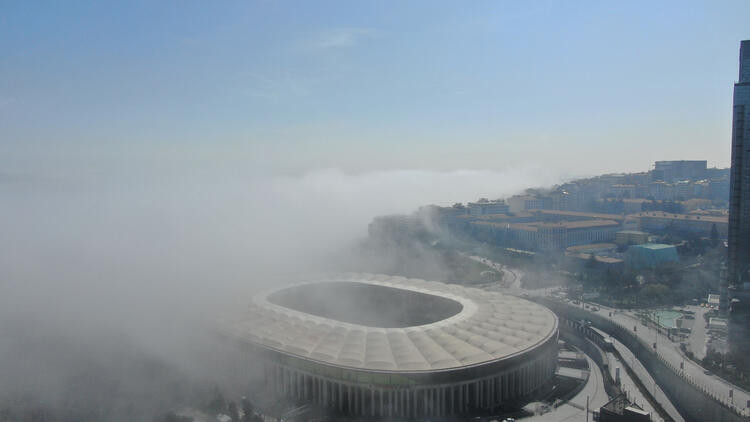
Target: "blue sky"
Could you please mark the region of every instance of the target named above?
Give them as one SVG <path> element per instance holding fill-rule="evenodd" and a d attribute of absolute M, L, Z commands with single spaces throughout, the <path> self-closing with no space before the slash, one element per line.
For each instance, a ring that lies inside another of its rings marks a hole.
<path fill-rule="evenodd" d="M 75 166 L 111 166 L 218 163 L 277 171 L 302 171 L 331 167 L 354 172 L 390 169 L 505 169 L 531 163 L 565 174 L 646 170 L 655 159 L 709 159 L 709 165 L 728 166 L 732 83 L 736 80 L 739 40 L 750 38 L 750 1 L 696 2 L 328 2 L 225 2 L 208 5 L 204 2 L 0 2 L 0 14 L 0 172 L 30 172 Z"/>

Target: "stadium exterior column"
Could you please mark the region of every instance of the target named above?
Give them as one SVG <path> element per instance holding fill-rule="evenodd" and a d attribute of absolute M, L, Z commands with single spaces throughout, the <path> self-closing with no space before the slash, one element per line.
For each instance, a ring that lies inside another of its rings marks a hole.
<path fill-rule="evenodd" d="M 432 403 L 433 415 L 435 416 L 439 416 L 440 408 L 440 404 L 439 389 L 440 388 L 436 387 L 432 389 Z"/>
<path fill-rule="evenodd" d="M 440 388 L 441 394 L 441 409 L 442 411 L 441 416 L 444 416 L 447 412 L 448 407 L 447 406 L 448 402 L 447 401 L 447 395 L 446 393 L 447 387 L 442 387 Z"/>
<path fill-rule="evenodd" d="M 488 400 L 489 400 L 488 404 L 490 408 L 494 407 L 495 402 L 494 395 L 495 379 L 493 376 L 492 378 L 488 378 Z"/>
<path fill-rule="evenodd" d="M 352 407 L 352 386 L 353 385 L 349 384 L 346 387 L 346 408 L 347 412 L 351 415 L 353 410 Z"/>
<path fill-rule="evenodd" d="M 445 387 L 441 386 L 438 390 L 440 404 L 439 409 L 439 416 L 443 416 L 446 412 L 446 404 L 447 404 L 445 392 Z"/>
<path fill-rule="evenodd" d="M 371 398 L 370 402 L 371 416 L 375 416 L 375 391 L 374 387 L 371 386 L 370 388 Z"/>
<path fill-rule="evenodd" d="M 436 416 L 441 416 L 442 412 L 442 401 L 441 392 L 442 388 L 440 387 L 436 387 L 435 389 L 435 393 L 436 397 L 435 400 L 436 404 L 435 409 L 436 407 Z"/>
<path fill-rule="evenodd" d="M 441 403 L 440 396 L 440 387 L 435 387 L 434 390 L 434 399 L 433 401 L 434 415 L 438 417 L 440 416 Z"/>
<path fill-rule="evenodd" d="M 405 399 L 406 412 L 405 414 L 407 418 L 411 417 L 411 404 L 410 406 L 411 401 L 411 397 L 413 393 L 413 389 L 408 389 L 406 390 Z"/>
<path fill-rule="evenodd" d="M 395 400 L 394 402 L 395 395 L 393 390 L 389 390 L 388 416 L 392 417 L 393 415 L 395 404 Z"/>
<path fill-rule="evenodd" d="M 479 390 L 480 390 L 479 381 L 475 381 L 474 383 L 475 387 L 475 392 L 474 390 L 475 396 L 475 405 L 478 409 L 480 405 L 479 401 L 480 399 L 480 395 Z"/>

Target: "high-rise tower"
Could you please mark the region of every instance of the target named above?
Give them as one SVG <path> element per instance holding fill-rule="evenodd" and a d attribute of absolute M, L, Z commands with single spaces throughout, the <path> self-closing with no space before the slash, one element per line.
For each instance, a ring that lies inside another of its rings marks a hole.
<path fill-rule="evenodd" d="M 734 349 L 744 352 L 750 351 L 750 285 L 750 40 L 741 41 L 740 52 L 739 80 L 734 86 L 731 167 L 728 240 L 728 279 L 730 304 L 730 340 Z"/>

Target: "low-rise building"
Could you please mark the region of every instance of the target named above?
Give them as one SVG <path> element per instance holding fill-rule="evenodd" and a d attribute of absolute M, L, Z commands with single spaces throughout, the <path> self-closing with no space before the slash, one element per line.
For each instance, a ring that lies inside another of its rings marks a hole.
<path fill-rule="evenodd" d="M 636 198 L 636 185 L 630 184 L 615 184 L 611 186 L 611 193 L 615 195 L 615 197 L 620 198 Z"/>
<path fill-rule="evenodd" d="M 727 319 L 723 318 L 715 317 L 710 317 L 708 327 L 709 331 L 712 331 L 720 333 L 727 333 L 728 323 Z"/>
<path fill-rule="evenodd" d="M 545 221 L 564 221 L 591 220 L 610 220 L 620 222 L 624 221 L 627 217 L 625 215 L 617 214 L 599 213 L 575 211 L 557 210 L 535 210 L 530 211 L 538 220 Z"/>
<path fill-rule="evenodd" d="M 491 232 L 506 245 L 531 250 L 560 250 L 572 246 L 592 243 L 612 241 L 620 226 L 618 222 L 610 220 L 582 220 L 551 223 L 544 222 L 512 223 L 481 221 L 474 221 L 470 223 L 475 229 Z"/>
<path fill-rule="evenodd" d="M 645 411 L 635 404 L 629 402 L 625 393 L 621 393 L 604 405 L 594 415 L 594 420 L 601 422 L 651 422 L 650 413 Z"/>
<path fill-rule="evenodd" d="M 677 231 L 693 233 L 697 234 L 701 236 L 709 237 L 713 226 L 716 226 L 719 236 L 723 238 L 727 238 L 728 226 L 728 216 L 697 215 L 685 214 L 675 214 L 666 212 L 657 211 L 653 212 L 642 212 L 629 216 L 639 220 L 640 230 L 645 231 L 657 232 L 662 231 Z"/>
<path fill-rule="evenodd" d="M 623 210 L 626 214 L 630 214 L 637 213 L 643 211 L 643 203 L 652 203 L 653 201 L 643 198 L 631 198 L 629 199 L 623 199 Z"/>
<path fill-rule="evenodd" d="M 643 244 L 641 245 L 634 245 L 629 247 L 626 253 L 626 265 L 634 269 L 640 269 L 655 268 L 669 263 L 680 262 L 675 245 L 657 244 Z"/>
<path fill-rule="evenodd" d="M 649 238 L 650 234 L 646 232 L 630 230 L 625 230 L 619 231 L 615 234 L 615 243 L 618 245 L 628 245 L 643 244 L 648 243 Z"/>
<path fill-rule="evenodd" d="M 661 180 L 669 182 L 687 180 L 697 180 L 705 178 L 707 167 L 707 160 L 675 160 L 673 161 L 656 161 L 654 167 L 652 174 L 653 180 Z"/>
<path fill-rule="evenodd" d="M 549 208 L 545 203 L 546 202 L 544 198 L 542 198 L 530 195 L 517 195 L 512 197 L 508 198 L 507 202 L 511 213 L 517 213 L 526 210 L 542 209 Z M 551 200 L 547 201 L 551 203 Z"/>
<path fill-rule="evenodd" d="M 509 206 L 503 201 L 488 201 L 484 202 L 480 201 L 481 202 L 468 203 L 469 215 L 476 216 L 492 214 L 507 214 L 509 211 Z"/>

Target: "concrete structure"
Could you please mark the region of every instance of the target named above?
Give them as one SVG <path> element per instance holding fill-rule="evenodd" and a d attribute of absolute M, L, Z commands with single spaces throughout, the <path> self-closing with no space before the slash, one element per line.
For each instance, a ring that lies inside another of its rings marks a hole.
<path fill-rule="evenodd" d="M 630 199 L 623 199 L 623 210 L 626 214 L 630 214 L 637 213 L 643 211 L 643 204 L 645 203 L 649 204 L 653 202 L 653 201 L 643 198 L 632 198 Z"/>
<path fill-rule="evenodd" d="M 694 233 L 700 236 L 709 237 L 714 224 L 720 237 L 726 238 L 728 233 L 728 218 L 724 216 L 701 215 L 687 214 L 677 214 L 659 211 L 653 212 L 643 212 L 631 215 L 629 217 L 639 220 L 639 226 L 642 231 L 656 232 L 671 231 L 690 233 Z"/>
<path fill-rule="evenodd" d="M 647 376 L 641 380 L 648 386 L 654 386 L 656 398 L 664 406 L 660 398 L 666 396 L 684 417 L 684 420 L 699 421 L 727 421 L 746 422 L 750 414 L 747 409 L 746 404 L 750 398 L 750 394 L 718 377 L 704 374 L 704 368 L 684 356 L 664 334 L 656 334 L 653 329 L 640 326 L 637 318 L 626 312 L 613 313 L 611 308 L 601 307 L 595 312 L 560 302 L 544 301 L 545 305 L 556 312 L 564 320 L 584 320 L 591 321 L 593 326 L 602 329 L 619 341 L 637 357 L 636 367 L 641 363 L 644 369 L 642 375 Z M 653 349 L 654 337 L 658 337 L 658 348 Z M 637 325 L 637 331 L 632 330 Z"/>
<path fill-rule="evenodd" d="M 621 393 L 599 409 L 598 416 L 595 420 L 601 422 L 650 422 L 651 420 L 650 414 L 637 405 L 630 403 L 624 393 Z"/>
<path fill-rule="evenodd" d="M 626 216 L 615 214 L 570 211 L 558 210 L 536 210 L 531 213 L 539 220 L 554 222 L 563 221 L 596 220 L 594 219 L 603 220 L 611 220 L 621 222 L 625 220 Z"/>
<path fill-rule="evenodd" d="M 708 331 L 714 331 L 722 333 L 726 333 L 728 324 L 725 318 L 713 317 L 709 318 Z"/>
<path fill-rule="evenodd" d="M 640 231 L 626 230 L 616 232 L 615 237 L 615 243 L 619 245 L 626 245 L 643 244 L 648 243 L 649 237 L 649 233 Z"/>
<path fill-rule="evenodd" d="M 611 186 L 611 193 L 617 198 L 636 198 L 636 185 L 630 184 L 615 184 Z"/>
<path fill-rule="evenodd" d="M 337 415 L 418 419 L 470 414 L 529 399 L 544 388 L 553 376 L 557 360 L 558 320 L 552 312 L 543 306 L 504 294 L 403 277 L 366 274 L 344 274 L 267 292 L 256 296 L 245 312 L 222 323 L 223 332 L 248 352 L 248 363 L 260 356 L 265 366 L 266 381 L 277 393 L 295 400 L 312 402 L 327 407 Z"/>
<path fill-rule="evenodd" d="M 656 161 L 654 170 L 652 172 L 652 179 L 669 182 L 682 181 L 691 181 L 703 179 L 706 175 L 707 164 L 707 160 L 680 160 L 676 161 Z"/>
<path fill-rule="evenodd" d="M 608 242 L 614 240 L 615 233 L 621 228 L 619 222 L 611 220 L 581 220 L 579 221 L 565 221 L 554 223 L 543 222 L 515 223 L 503 223 L 483 221 L 477 221 L 470 223 L 477 229 L 493 232 L 503 239 L 504 244 L 530 250 L 560 250 L 572 246 L 601 242 Z"/>
<path fill-rule="evenodd" d="M 535 196 L 527 195 L 517 195 L 511 197 L 507 200 L 509 207 L 510 212 L 517 213 L 526 210 L 539 209 L 543 209 L 551 207 L 551 199 L 546 202 L 550 202 L 549 206 L 546 206 L 544 198 L 540 198 Z"/>
<path fill-rule="evenodd" d="M 730 296 L 730 316 L 729 337 L 731 350 L 742 353 L 750 352 L 750 40 L 741 41 L 739 81 L 734 86 L 732 139 L 732 151 L 730 181 L 728 254 L 728 280 Z"/>
<path fill-rule="evenodd" d="M 629 248 L 626 253 L 626 264 L 630 267 L 635 269 L 652 268 L 672 262 L 679 262 L 676 246 L 663 244 L 644 244 L 642 245 L 634 245 Z"/>
<path fill-rule="evenodd" d="M 469 215 L 476 216 L 492 214 L 508 214 L 509 210 L 509 206 L 503 201 L 488 201 L 485 202 L 468 203 Z"/>

